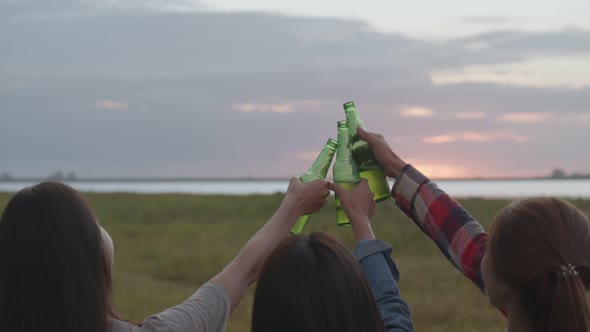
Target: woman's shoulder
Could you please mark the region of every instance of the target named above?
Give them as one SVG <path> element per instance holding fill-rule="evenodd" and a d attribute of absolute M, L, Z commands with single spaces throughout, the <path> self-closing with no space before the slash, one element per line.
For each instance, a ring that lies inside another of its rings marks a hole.
<path fill-rule="evenodd" d="M 111 322 L 111 332 L 141 332 L 141 328 L 137 325 L 127 322 L 114 319 Z"/>
<path fill-rule="evenodd" d="M 212 283 L 208 282 L 197 290 L 190 298 L 183 303 L 165 310 L 157 314 L 149 316 L 142 324 L 142 326 L 119 320 L 113 319 L 111 323 L 111 332 L 131 332 L 154 331 L 201 331 L 205 332 L 224 331 L 231 309 L 231 302 L 228 294 L 223 288 Z"/>

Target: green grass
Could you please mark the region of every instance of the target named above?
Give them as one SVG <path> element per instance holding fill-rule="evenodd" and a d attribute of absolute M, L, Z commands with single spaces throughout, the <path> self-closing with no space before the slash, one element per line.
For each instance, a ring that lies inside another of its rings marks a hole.
<path fill-rule="evenodd" d="M 234 257 L 249 238 L 273 213 L 282 200 L 282 195 L 247 196 L 139 195 L 133 194 L 86 194 L 94 208 L 101 223 L 110 233 L 115 243 L 114 298 L 116 309 L 131 320 L 141 321 L 147 316 L 183 301 Z M 394 207 L 392 200 L 377 204 L 377 212 L 373 220 L 375 234 L 395 246 L 393 255 L 402 273 L 400 285 L 402 296 L 410 304 L 417 331 L 503 331 L 505 324 L 504 318 L 488 304 L 487 299 L 446 261 L 430 241 L 425 238 L 412 223 Z M 332 198 L 321 212 L 312 217 L 306 231 L 326 231 L 332 233 L 349 248 L 353 247 L 351 228 L 335 226 L 334 203 Z M 508 202 L 495 200 L 470 199 L 460 201 L 488 230 L 492 217 Z M 239 306 L 231 316 L 227 331 L 249 331 L 253 290 L 252 286 Z M 572 202 L 586 212 L 590 211 L 590 200 L 577 200 Z M 11 196 L 0 193 L 0 211 Z"/>

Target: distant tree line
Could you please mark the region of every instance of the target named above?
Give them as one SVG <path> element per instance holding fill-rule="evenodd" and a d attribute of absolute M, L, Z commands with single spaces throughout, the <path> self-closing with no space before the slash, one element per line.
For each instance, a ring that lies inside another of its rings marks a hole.
<path fill-rule="evenodd" d="M 575 179 L 584 178 L 590 178 L 590 173 L 585 174 L 579 173 L 577 173 L 567 174 L 563 169 L 559 168 L 555 168 L 552 173 L 548 178 L 557 179 L 567 179 L 571 178 Z"/>
<path fill-rule="evenodd" d="M 48 176 L 50 177 L 47 177 L 48 180 L 59 181 L 71 181 L 76 179 L 76 175 L 75 172 L 69 172 L 66 174 L 65 175 L 62 171 L 58 171 Z"/>
<path fill-rule="evenodd" d="M 62 171 L 57 171 L 53 173 L 46 177 L 34 178 L 36 180 L 62 181 L 73 181 L 77 179 L 76 174 L 75 172 L 71 171 L 64 174 Z M 7 181 L 24 180 L 22 179 L 18 179 L 12 176 L 12 174 L 8 172 L 2 172 L 0 175 L 0 181 Z"/>

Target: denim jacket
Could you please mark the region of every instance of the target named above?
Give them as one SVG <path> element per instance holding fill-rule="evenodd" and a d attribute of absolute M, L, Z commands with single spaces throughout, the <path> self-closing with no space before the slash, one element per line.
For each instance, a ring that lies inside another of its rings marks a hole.
<path fill-rule="evenodd" d="M 361 241 L 354 248 L 353 255 L 357 261 L 361 264 L 372 290 L 387 332 L 414 332 L 414 327 L 410 313 L 410 309 L 406 302 L 401 298 L 399 289 L 397 283 L 401 277 L 398 269 L 391 257 L 393 249 L 390 245 L 381 240 L 374 239 Z"/>

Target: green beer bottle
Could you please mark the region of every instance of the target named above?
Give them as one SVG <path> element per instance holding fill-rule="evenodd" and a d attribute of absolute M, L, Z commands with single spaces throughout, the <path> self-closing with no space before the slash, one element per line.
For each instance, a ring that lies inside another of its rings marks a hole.
<path fill-rule="evenodd" d="M 353 102 L 351 101 L 344 104 L 344 108 L 347 120 L 349 124 L 351 150 L 353 160 L 358 168 L 359 176 L 366 179 L 371 190 L 374 195 L 374 200 L 377 202 L 382 201 L 390 197 L 390 187 L 383 170 L 377 162 L 367 142 L 360 139 L 357 133 L 357 127 L 365 128 Z"/>
<path fill-rule="evenodd" d="M 310 182 L 319 179 L 325 179 L 329 170 L 333 157 L 336 151 L 337 146 L 337 142 L 333 139 L 329 139 L 317 158 L 309 170 L 300 177 L 301 181 L 304 183 Z M 310 215 L 303 215 L 296 223 L 291 230 L 291 233 L 296 234 L 301 233 L 304 229 L 309 219 Z"/>
<path fill-rule="evenodd" d="M 348 190 L 353 189 L 358 183 L 360 179 L 356 166 L 351 156 L 349 126 L 347 121 L 338 121 L 338 146 L 336 156 L 336 160 L 333 167 L 333 181 Z M 343 210 L 338 196 L 336 195 L 335 203 L 336 207 L 337 224 L 341 226 L 350 224 L 348 218 Z"/>

